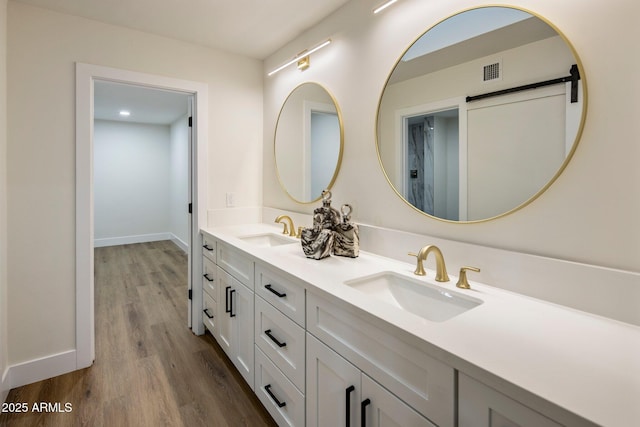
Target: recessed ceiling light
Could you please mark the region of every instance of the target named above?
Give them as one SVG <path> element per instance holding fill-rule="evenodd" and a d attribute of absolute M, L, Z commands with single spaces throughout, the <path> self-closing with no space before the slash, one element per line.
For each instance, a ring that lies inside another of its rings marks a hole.
<path fill-rule="evenodd" d="M 120 116 L 122 116 L 126 117 L 130 116 L 131 113 L 129 111 L 123 110 L 119 112 Z"/>

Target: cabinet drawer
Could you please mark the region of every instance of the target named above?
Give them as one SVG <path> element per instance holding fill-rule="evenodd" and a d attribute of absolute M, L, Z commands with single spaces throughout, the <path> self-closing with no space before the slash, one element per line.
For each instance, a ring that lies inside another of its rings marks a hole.
<path fill-rule="evenodd" d="M 454 369 L 400 339 L 396 328 L 347 304 L 336 301 L 330 301 L 308 292 L 307 297 L 307 330 L 385 387 L 427 418 L 442 427 L 453 427 L 455 418 L 454 399 Z"/>
<path fill-rule="evenodd" d="M 208 293 L 203 293 L 203 322 L 205 326 L 215 338 L 217 333 L 216 329 L 217 321 L 217 304 Z"/>
<path fill-rule="evenodd" d="M 216 263 L 216 241 L 211 237 L 203 233 L 203 256 L 211 260 L 212 262 Z"/>
<path fill-rule="evenodd" d="M 218 301 L 219 296 L 218 286 L 218 282 L 216 279 L 216 265 L 209 258 L 203 257 L 203 280 L 202 278 L 203 289 L 214 301 Z"/>
<path fill-rule="evenodd" d="M 217 247 L 217 265 L 219 266 L 253 291 L 254 289 L 254 262 L 243 253 L 222 242 L 218 242 Z"/>
<path fill-rule="evenodd" d="M 262 403 L 280 427 L 287 426 L 304 426 L 305 418 L 305 402 L 303 394 L 287 379 L 260 349 L 256 347 L 255 354 L 256 363 L 255 374 L 255 392 Z"/>
<path fill-rule="evenodd" d="M 259 264 L 255 265 L 255 278 L 256 288 L 255 292 L 301 326 L 304 327 L 305 323 L 305 287 L 293 281 L 274 271 Z"/>
<path fill-rule="evenodd" d="M 255 343 L 294 384 L 300 390 L 305 391 L 305 331 L 299 326 L 260 297 L 256 297 L 255 302 L 256 315 L 255 320 Z"/>

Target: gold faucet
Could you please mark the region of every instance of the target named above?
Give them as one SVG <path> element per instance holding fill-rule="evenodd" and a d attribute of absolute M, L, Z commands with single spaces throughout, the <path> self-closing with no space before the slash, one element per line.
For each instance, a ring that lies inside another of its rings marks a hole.
<path fill-rule="evenodd" d="M 296 233 L 293 221 L 290 216 L 286 215 L 279 215 L 275 220 L 276 223 L 282 223 L 284 227 L 283 226 L 283 230 L 282 234 L 288 234 L 293 237 L 296 237 Z"/>
<path fill-rule="evenodd" d="M 480 269 L 475 267 L 462 267 L 460 270 L 459 279 L 456 285 L 459 288 L 465 289 L 469 289 L 471 288 L 468 282 L 467 277 L 467 271 L 481 272 L 480 271 Z"/>
<path fill-rule="evenodd" d="M 433 252 L 436 258 L 436 276 L 435 280 L 441 282 L 446 282 L 450 280 L 447 273 L 444 258 L 439 248 L 434 245 L 426 245 L 417 254 L 413 253 L 408 254 L 417 258 L 417 265 L 414 274 L 422 276 L 426 275 L 424 268 L 423 263 L 428 257 L 429 253 Z"/>

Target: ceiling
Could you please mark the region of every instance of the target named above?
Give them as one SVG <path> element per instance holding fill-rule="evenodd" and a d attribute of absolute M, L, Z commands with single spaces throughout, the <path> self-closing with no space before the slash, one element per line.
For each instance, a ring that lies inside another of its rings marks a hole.
<path fill-rule="evenodd" d="M 555 30 L 540 19 L 532 17 L 479 35 L 453 44 L 407 61 L 399 61 L 389 80 L 390 84 L 396 83 L 427 74 L 510 49 L 558 35 Z M 420 38 L 429 38 L 431 30 Z"/>
<path fill-rule="evenodd" d="M 102 22 L 231 52 L 258 59 L 264 59 L 345 4 L 348 0 L 188 0 L 65 0 L 13 0 L 62 13 L 78 16 Z M 94 115 L 96 119 L 158 124 L 169 124 L 186 113 L 187 95 L 178 93 L 114 83 L 96 82 L 95 89 Z M 131 111 L 131 117 L 121 117 L 118 113 L 122 108 Z"/>
<path fill-rule="evenodd" d="M 94 87 L 94 119 L 153 124 L 168 125 L 187 114 L 188 95 L 184 93 L 111 82 L 102 82 L 96 81 Z M 122 109 L 130 112 L 130 116 L 124 117 L 119 114 Z"/>
<path fill-rule="evenodd" d="M 264 59 L 306 30 L 314 25 L 350 0 L 147 0 L 14 0 L 19 2 L 124 27 L 160 35 L 188 42 L 233 52 L 258 59 Z"/>

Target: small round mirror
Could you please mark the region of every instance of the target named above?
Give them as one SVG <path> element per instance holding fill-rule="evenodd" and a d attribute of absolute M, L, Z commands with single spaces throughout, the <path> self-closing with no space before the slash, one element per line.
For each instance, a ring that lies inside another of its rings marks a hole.
<path fill-rule="evenodd" d="M 341 113 L 335 100 L 327 90 L 315 83 L 304 83 L 294 89 L 284 102 L 277 121 L 274 142 L 274 150 L 276 169 L 280 183 L 285 192 L 294 200 L 301 203 L 309 203 L 319 200 L 323 190 L 331 188 L 337 176 L 341 162 L 343 147 L 343 127 Z"/>
<path fill-rule="evenodd" d="M 540 195 L 559 175 L 573 154 L 582 130 L 586 108 L 584 78 L 577 55 L 564 36 L 545 20 L 526 11 L 510 7 L 481 7 L 456 14 L 432 27 L 404 52 L 388 79 L 380 100 L 377 121 L 377 148 L 380 162 L 388 180 L 399 196 L 416 209 L 430 216 L 449 221 L 472 222 L 495 218 L 523 207 Z"/>

